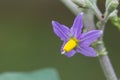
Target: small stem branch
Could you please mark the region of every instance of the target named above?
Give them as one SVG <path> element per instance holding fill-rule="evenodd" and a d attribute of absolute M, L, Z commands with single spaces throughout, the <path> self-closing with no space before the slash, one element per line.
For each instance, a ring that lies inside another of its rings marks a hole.
<path fill-rule="evenodd" d="M 67 7 L 68 7 L 69 10 L 76 15 L 82 10 L 78 9 L 78 6 L 74 4 L 71 0 L 59 0 Z"/>
<path fill-rule="evenodd" d="M 91 10 L 92 9 L 89 9 L 85 10 L 84 19 L 83 18 L 84 22 L 83 20 L 84 23 L 85 28 L 86 26 L 87 31 L 95 29 L 94 16 Z M 59 0 L 67 7 L 68 7 L 69 10 L 76 15 L 80 12 L 82 12 L 78 7 L 78 6 L 74 4 L 71 0 Z M 85 21 L 86 19 L 87 21 Z M 100 13 L 100 15 L 101 15 L 101 14 Z M 89 19 L 90 20 L 88 20 L 88 19 Z"/>
<path fill-rule="evenodd" d="M 87 9 L 84 14 L 83 18 L 83 22 L 84 26 L 88 32 L 90 30 L 95 30 L 94 15 L 92 11 L 91 10 L 91 9 Z"/>

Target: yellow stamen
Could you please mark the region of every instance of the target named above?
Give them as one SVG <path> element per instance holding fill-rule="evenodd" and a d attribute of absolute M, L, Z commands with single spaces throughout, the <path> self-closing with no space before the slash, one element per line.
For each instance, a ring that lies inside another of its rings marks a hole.
<path fill-rule="evenodd" d="M 68 52 L 75 48 L 77 45 L 78 40 L 75 38 L 71 38 L 65 45 L 63 48 L 64 53 L 65 52 Z"/>

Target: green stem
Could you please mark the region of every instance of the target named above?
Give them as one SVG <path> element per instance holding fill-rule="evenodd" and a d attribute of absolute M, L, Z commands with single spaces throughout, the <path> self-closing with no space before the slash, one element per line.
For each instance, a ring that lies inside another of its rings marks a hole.
<path fill-rule="evenodd" d="M 118 80 L 118 79 L 115 73 L 115 72 L 112 65 L 108 55 L 107 55 L 108 52 L 106 50 L 103 42 L 103 35 L 100 37 L 98 41 L 100 41 L 102 43 L 98 44 L 97 48 L 96 48 L 98 52 L 100 52 L 99 61 L 102 68 L 102 69 L 107 80 Z M 105 25 L 107 21 L 106 20 L 102 20 L 100 22 L 99 29 L 104 31 L 103 32 L 104 32 Z M 104 34 L 104 33 L 103 33 Z"/>
<path fill-rule="evenodd" d="M 76 15 L 82 10 L 78 9 L 78 6 L 74 4 L 71 0 L 60 0 L 70 11 Z"/>
<path fill-rule="evenodd" d="M 89 9 L 85 10 L 83 18 L 83 22 L 84 26 L 88 32 L 90 30 L 95 30 L 96 29 L 95 26 L 94 19 L 94 15 L 92 11 L 90 10 L 92 9 Z"/>
<path fill-rule="evenodd" d="M 99 57 L 99 59 L 100 63 L 105 76 L 107 80 L 118 80 L 115 73 L 110 61 L 109 57 L 107 56 L 109 55 L 105 55 L 101 57 Z"/>

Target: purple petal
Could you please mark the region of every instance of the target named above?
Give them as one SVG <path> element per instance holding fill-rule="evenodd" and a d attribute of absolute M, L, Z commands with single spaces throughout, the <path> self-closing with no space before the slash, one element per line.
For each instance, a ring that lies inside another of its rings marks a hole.
<path fill-rule="evenodd" d="M 91 31 L 90 31 L 81 35 L 80 44 L 79 42 L 80 47 L 82 45 L 90 46 L 90 44 L 99 38 L 102 34 L 103 33 L 102 30 L 93 30 Z"/>
<path fill-rule="evenodd" d="M 62 54 L 63 51 L 63 48 L 66 43 L 66 41 L 64 41 L 62 45 L 60 50 Z"/>
<path fill-rule="evenodd" d="M 82 20 L 83 13 L 80 13 L 75 19 L 73 24 L 71 28 L 71 32 L 73 36 L 75 36 L 77 39 L 81 34 L 82 29 L 83 25 Z"/>
<path fill-rule="evenodd" d="M 76 49 L 77 52 L 83 54 L 85 56 L 94 57 L 99 56 L 97 54 L 92 47 L 84 46 L 81 47 Z"/>
<path fill-rule="evenodd" d="M 64 54 L 68 57 L 70 57 L 75 56 L 73 55 L 77 52 L 75 50 L 71 50 L 70 52 Z"/>
<path fill-rule="evenodd" d="M 64 25 L 62 25 L 59 23 L 55 21 L 52 21 L 52 24 L 54 32 L 61 40 L 65 41 L 69 38 L 70 32 L 69 28 Z"/>

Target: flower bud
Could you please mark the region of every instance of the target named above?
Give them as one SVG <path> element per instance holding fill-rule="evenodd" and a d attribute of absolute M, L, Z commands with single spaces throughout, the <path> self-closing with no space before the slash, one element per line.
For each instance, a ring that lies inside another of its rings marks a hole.
<path fill-rule="evenodd" d="M 118 12 L 119 11 L 115 9 L 114 11 L 109 14 L 108 18 L 116 17 Z"/>
<path fill-rule="evenodd" d="M 115 10 L 117 8 L 119 4 L 118 0 L 110 0 L 112 1 L 109 0 L 109 4 L 106 0 L 107 4 L 106 2 L 106 10 L 108 14 L 109 14 Z"/>

